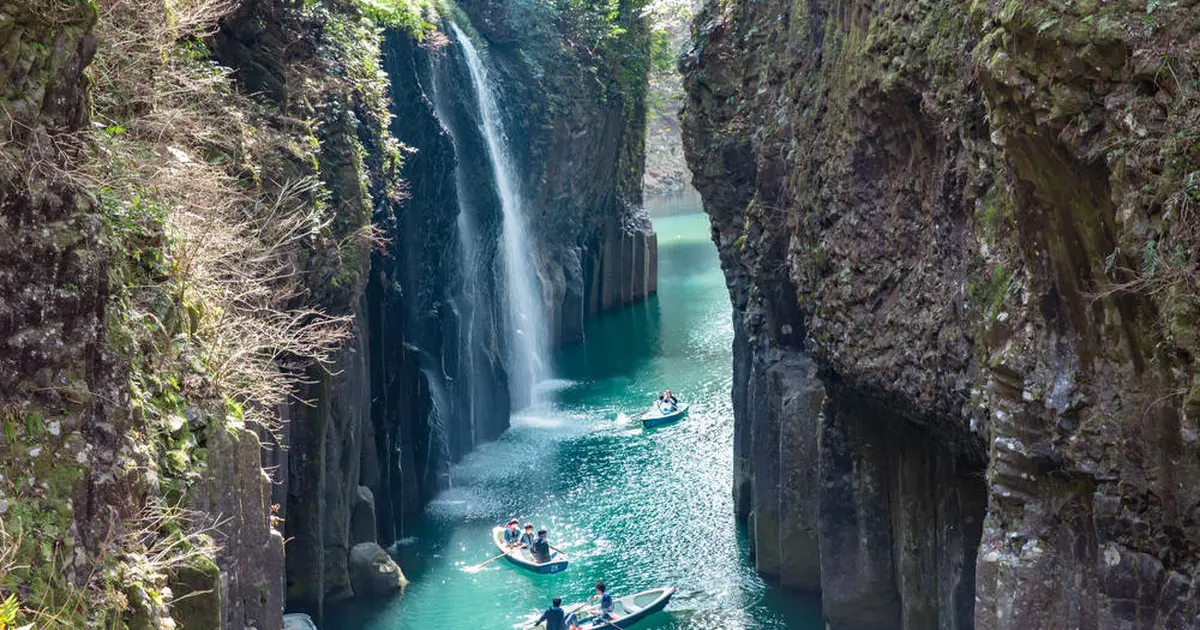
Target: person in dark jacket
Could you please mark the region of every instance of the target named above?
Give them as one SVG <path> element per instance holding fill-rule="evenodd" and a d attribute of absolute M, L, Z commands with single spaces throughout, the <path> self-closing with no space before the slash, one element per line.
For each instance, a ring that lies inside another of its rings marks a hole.
<path fill-rule="evenodd" d="M 536 538 L 530 548 L 530 553 L 538 563 L 545 563 L 550 562 L 550 548 L 547 537 L 547 531 L 544 529 L 539 530 Z"/>
<path fill-rule="evenodd" d="M 534 623 L 535 626 L 546 623 L 546 630 L 568 630 L 565 621 L 565 614 L 561 606 L 561 598 L 555 597 L 552 601 L 552 606 L 545 610 L 537 622 Z"/>

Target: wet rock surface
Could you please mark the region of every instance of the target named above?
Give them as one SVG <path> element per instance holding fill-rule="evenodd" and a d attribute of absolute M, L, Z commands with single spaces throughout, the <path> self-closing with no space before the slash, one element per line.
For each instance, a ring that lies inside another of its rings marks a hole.
<path fill-rule="evenodd" d="M 365 599 L 388 596 L 402 589 L 408 582 L 399 567 L 387 552 L 374 543 L 361 543 L 352 548 L 349 555 L 349 563 L 350 577 L 355 597 Z"/>
<path fill-rule="evenodd" d="M 1199 467 L 1192 389 L 1195 337 L 1180 333 L 1196 316 L 1192 280 L 1166 281 L 1164 267 L 1190 277 L 1190 229 L 1163 217 L 1200 168 L 1191 152 L 1180 158 L 1176 142 L 1192 143 L 1196 90 L 1155 73 L 1172 64 L 1194 77 L 1195 62 L 1175 63 L 1200 34 L 1195 3 L 1073 6 L 1050 2 L 979 5 L 814 1 L 805 3 L 710 3 L 695 23 L 693 49 L 682 65 L 688 92 L 683 137 L 696 183 L 710 217 L 735 311 L 736 489 L 740 514 L 750 519 L 759 569 L 799 588 L 821 591 L 830 628 L 1192 628 L 1200 608 L 1192 582 L 1200 559 L 1195 513 L 1200 497 L 1190 483 Z M 1173 262 L 1155 254 L 1165 242 L 1177 247 Z"/>

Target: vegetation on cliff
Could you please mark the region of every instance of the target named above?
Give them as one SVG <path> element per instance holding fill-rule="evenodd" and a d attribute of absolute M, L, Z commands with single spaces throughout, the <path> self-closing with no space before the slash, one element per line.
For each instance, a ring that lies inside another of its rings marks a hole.
<path fill-rule="evenodd" d="M 173 596 L 191 603 L 179 609 L 212 616 L 240 593 L 215 590 L 216 561 L 229 535 L 250 536 L 241 519 L 258 519 L 270 531 L 269 485 L 251 476 L 245 515 L 214 507 L 215 496 L 196 485 L 240 483 L 215 479 L 230 462 L 208 462 L 208 455 L 232 439 L 259 477 L 258 440 L 278 427 L 276 407 L 293 395 L 304 366 L 323 361 L 348 333 L 348 305 L 361 291 L 372 241 L 370 189 L 398 198 L 399 147 L 382 131 L 390 120 L 378 61 L 380 28 L 355 4 L 317 3 L 291 8 L 278 26 L 299 50 L 283 69 L 284 101 L 248 94 L 210 52 L 218 22 L 231 16 L 235 3 L 212 0 L 173 2 L 116 0 L 98 5 L 18 3 L 0 16 L 23 64 L 45 59 L 41 81 L 8 102 L 12 111 L 59 87 L 79 85 L 40 29 L 85 47 L 96 37 L 95 59 L 86 72 L 92 84 L 90 126 L 49 121 L 41 143 L 24 142 L 6 150 L 4 212 L 11 228 L 22 228 L 24 208 L 62 205 L 50 247 L 70 246 L 73 232 L 95 233 L 95 238 L 70 254 L 100 271 L 92 287 L 78 287 L 87 277 L 52 277 L 45 288 L 65 310 L 84 306 L 70 295 L 93 291 L 95 349 L 102 373 L 37 366 L 38 352 L 63 353 L 62 344 L 12 349 L 34 361 L 3 398 L 0 476 L 0 559 L 0 591 L 16 609 L 6 622 L 48 627 L 170 627 Z M 263 583 L 263 612 L 278 614 L 283 598 Z M 392 10 L 387 18 L 419 29 L 419 15 Z M 363 147 L 357 126 L 373 127 L 377 146 Z M 45 189 L 71 191 L 74 198 L 45 198 Z M 7 242 L 5 256 L 23 256 L 19 245 Z M 198 619 L 175 619 L 186 627 L 205 626 Z M 80 332 L 59 328 L 68 345 Z M 96 425 L 96 408 L 108 422 Z"/>
<path fill-rule="evenodd" d="M 690 179 L 684 155 L 678 113 L 684 99 L 682 78 L 677 68 L 680 55 L 690 36 L 690 24 L 700 5 L 696 0 L 651 0 L 644 9 L 653 29 L 647 108 L 646 171 L 644 183 L 648 193 L 678 192 L 690 184 Z"/>
<path fill-rule="evenodd" d="M 398 176 L 408 148 L 397 143 L 382 56 L 385 30 L 408 41 L 428 41 L 437 19 L 432 3 L 403 0 L 313 0 L 297 3 L 262 0 L 19 0 L 0 9 L 0 228 L 0 441 L 0 624 L 56 628 L 275 627 L 284 604 L 282 518 L 314 529 L 315 558 L 296 553 L 297 566 L 322 574 L 326 559 L 320 514 L 285 514 L 272 488 L 262 455 L 286 439 L 280 409 L 305 409 L 305 391 L 334 399 L 330 364 L 356 352 L 366 324 L 359 319 L 371 265 L 399 251 L 374 249 L 395 227 L 406 193 Z M 587 93 L 628 117 L 640 117 L 649 60 L 639 5 L 562 2 L 553 52 L 591 69 L 602 89 Z M 611 166 L 640 180 L 640 134 L 616 141 Z M 325 593 L 302 582 L 318 578 L 304 573 L 292 585 L 299 601 Z M 602 184 L 617 190 L 630 178 L 614 178 Z M 529 97 L 525 105 L 541 108 L 549 99 Z M 634 198 L 632 187 L 614 196 Z"/>

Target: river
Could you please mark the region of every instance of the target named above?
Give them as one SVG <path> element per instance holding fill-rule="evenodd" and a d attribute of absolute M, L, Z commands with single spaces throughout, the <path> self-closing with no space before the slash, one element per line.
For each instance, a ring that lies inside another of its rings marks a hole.
<path fill-rule="evenodd" d="M 666 610 L 636 625 L 639 630 L 821 629 L 819 603 L 769 586 L 756 575 L 745 551 L 744 532 L 736 526 L 732 503 L 731 309 L 705 217 L 692 197 L 652 204 L 659 241 L 659 294 L 643 304 L 594 318 L 586 327 L 586 343 L 560 351 L 555 360 L 555 380 L 543 384 L 545 404 L 514 416 L 512 426 L 498 441 L 484 445 L 452 469 L 452 488 L 439 495 L 397 550 L 400 563 L 412 582 L 404 595 L 382 605 L 350 604 L 328 618 L 322 630 L 512 630 L 560 595 L 568 605 L 590 595 L 595 581 L 604 580 L 615 597 L 666 584 L 679 590 Z M 502 560 L 475 571 L 472 566 L 495 555 L 489 529 L 511 516 L 548 528 L 552 544 L 569 552 L 572 561 L 566 572 L 549 576 L 532 575 Z M 678 424 L 647 430 L 624 418 L 646 409 L 657 392 L 669 387 L 691 406 L 690 416 Z"/>

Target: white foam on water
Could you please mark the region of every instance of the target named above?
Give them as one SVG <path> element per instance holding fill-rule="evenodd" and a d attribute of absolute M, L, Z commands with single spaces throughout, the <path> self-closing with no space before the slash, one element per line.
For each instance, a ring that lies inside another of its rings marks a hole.
<path fill-rule="evenodd" d="M 576 386 L 578 382 L 567 379 L 546 379 L 537 383 L 535 389 L 538 394 L 544 394 L 558 392 L 566 390 Z"/>
<path fill-rule="evenodd" d="M 568 426 L 569 415 L 561 414 L 553 414 L 550 409 L 542 408 L 531 408 L 513 415 L 510 419 L 510 426 L 514 428 L 563 428 Z"/>

